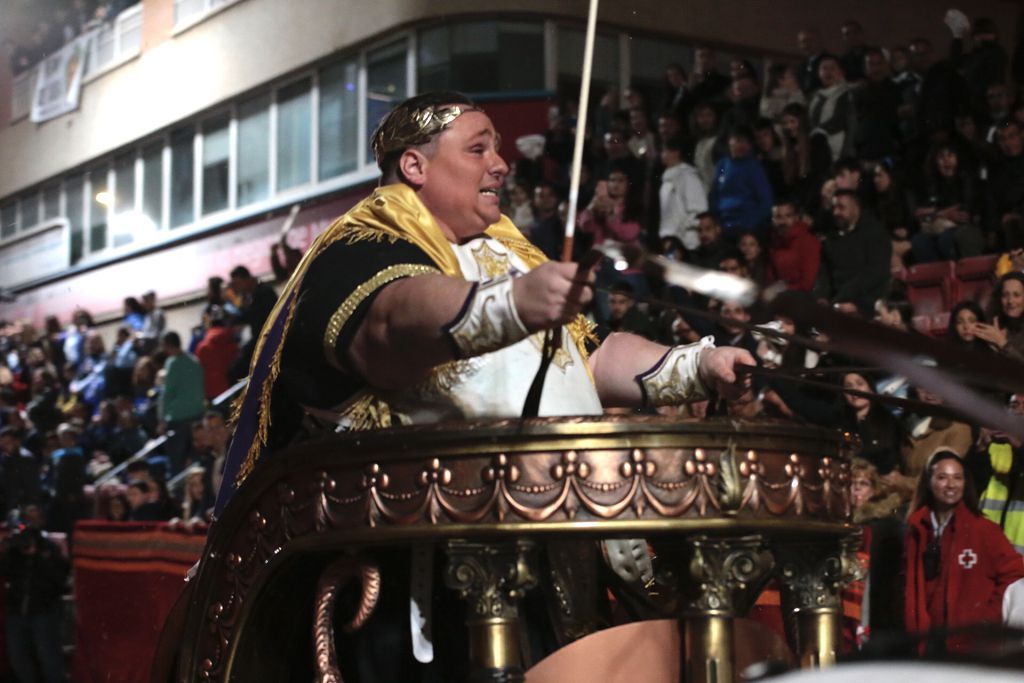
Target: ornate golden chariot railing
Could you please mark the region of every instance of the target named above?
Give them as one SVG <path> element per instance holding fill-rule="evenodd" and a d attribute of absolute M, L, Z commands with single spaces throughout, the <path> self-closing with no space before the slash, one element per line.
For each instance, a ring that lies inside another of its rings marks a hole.
<path fill-rule="evenodd" d="M 301 680 L 291 664 L 305 652 L 312 674 L 327 682 L 336 673 L 330 609 L 340 583 L 351 577 L 363 580 L 363 613 L 354 619 L 356 627 L 372 608 L 378 576 L 357 551 L 380 545 L 430 543 L 447 554 L 446 584 L 469 602 L 470 665 L 488 680 L 521 680 L 523 667 L 516 623 L 518 598 L 538 582 L 559 581 L 559 576 L 538 576 L 534 556 L 554 539 L 647 538 L 672 567 L 679 589 L 675 615 L 685 620 L 686 680 L 732 681 L 731 618 L 743 614 L 769 579 L 778 578 L 784 606 L 797 616 L 797 652 L 805 664 L 829 663 L 836 654 L 840 586 L 855 573 L 849 555 L 855 529 L 850 523 L 848 435 L 784 423 L 723 420 L 682 421 L 652 416 L 488 421 L 425 426 L 325 437 L 280 453 L 251 476 L 214 527 L 195 583 L 175 681 L 226 681 Z M 572 623 L 571 604 L 563 604 L 567 624 Z M 294 633 L 310 633 L 309 644 Z"/>

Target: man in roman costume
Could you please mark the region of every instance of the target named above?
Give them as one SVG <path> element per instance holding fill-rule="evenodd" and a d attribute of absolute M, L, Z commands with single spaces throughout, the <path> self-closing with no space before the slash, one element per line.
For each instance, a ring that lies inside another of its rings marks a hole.
<path fill-rule="evenodd" d="M 690 345 L 669 348 L 628 333 L 614 333 L 590 354 L 587 345 L 597 341 L 581 311 L 591 299 L 594 274 L 572 263 L 550 262 L 499 210 L 499 190 L 509 169 L 499 153 L 500 137 L 486 113 L 458 92 L 421 94 L 402 103 L 384 119 L 373 136 L 373 149 L 382 174 L 381 186 L 332 224 L 312 245 L 285 288 L 260 337 L 227 460 L 216 513 L 263 457 L 301 438 L 309 429 L 311 416 L 332 414 L 344 429 L 368 429 L 460 419 L 520 416 L 542 359 L 546 332 L 556 336 L 537 411 L 540 416 L 596 415 L 609 406 L 658 406 L 705 399 L 712 390 L 736 398 L 745 388 L 734 368 L 755 362 L 744 349 L 714 347 L 709 338 Z"/>

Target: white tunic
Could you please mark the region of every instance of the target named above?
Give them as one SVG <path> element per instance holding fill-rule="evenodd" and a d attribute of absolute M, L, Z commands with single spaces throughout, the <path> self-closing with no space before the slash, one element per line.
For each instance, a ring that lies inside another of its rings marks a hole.
<path fill-rule="evenodd" d="M 430 379 L 415 387 L 383 396 L 393 410 L 413 424 L 455 419 L 518 417 L 540 364 L 544 334 L 539 332 L 508 347 L 473 358 L 453 362 L 437 368 Z M 568 331 L 562 327 L 562 347 L 556 353 L 548 369 L 539 408 L 539 416 L 594 415 L 603 411 L 586 363 Z M 465 244 L 451 245 L 466 280 L 483 282 L 507 274 L 517 277 L 530 270 L 519 257 L 494 238 L 480 237 Z"/>

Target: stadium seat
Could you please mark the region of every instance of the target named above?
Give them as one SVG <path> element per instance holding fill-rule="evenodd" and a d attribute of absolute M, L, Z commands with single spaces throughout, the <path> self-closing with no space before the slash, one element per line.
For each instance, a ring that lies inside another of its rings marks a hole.
<path fill-rule="evenodd" d="M 957 303 L 964 300 L 972 300 L 980 304 L 983 308 L 987 305 L 995 286 L 994 268 L 999 255 L 983 255 L 961 259 L 955 263 L 954 295 L 953 302 Z"/>
<path fill-rule="evenodd" d="M 954 277 L 954 261 L 943 261 L 912 266 L 908 269 L 905 280 L 908 298 L 913 306 L 915 316 L 930 316 L 949 311 L 952 306 L 953 300 L 952 284 Z"/>

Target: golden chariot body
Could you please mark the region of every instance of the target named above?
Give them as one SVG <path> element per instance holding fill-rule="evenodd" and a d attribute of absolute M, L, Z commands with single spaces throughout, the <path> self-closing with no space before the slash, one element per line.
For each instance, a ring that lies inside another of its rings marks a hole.
<path fill-rule="evenodd" d="M 372 614 L 381 587 L 374 563 L 375 548 L 428 544 L 444 555 L 444 584 L 466 602 L 470 680 L 521 680 L 531 661 L 520 636 L 519 603 L 529 591 L 545 590 L 554 602 L 559 640 L 569 646 L 592 631 L 592 607 L 581 596 L 581 583 L 559 569 L 558 552 L 609 538 L 645 538 L 656 554 L 657 609 L 682 623 L 682 665 L 687 680 L 732 681 L 735 675 L 732 624 L 747 611 L 768 581 L 777 580 L 783 609 L 794 618 L 790 645 L 804 666 L 832 663 L 838 648 L 841 587 L 858 573 L 853 556 L 858 537 L 850 521 L 848 435 L 781 423 L 726 420 L 689 421 L 637 416 L 494 420 L 407 427 L 324 437 L 295 447 L 254 472 L 212 530 L 207 553 L 196 577 L 176 664 L 176 681 L 228 681 L 339 680 L 333 616 L 336 594 L 345 583 L 361 581 L 362 599 L 356 615 L 341 615 L 355 629 Z"/>

